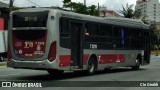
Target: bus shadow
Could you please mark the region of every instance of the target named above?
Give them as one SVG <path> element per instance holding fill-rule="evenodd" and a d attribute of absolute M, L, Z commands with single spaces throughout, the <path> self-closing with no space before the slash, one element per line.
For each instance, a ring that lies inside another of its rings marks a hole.
<path fill-rule="evenodd" d="M 17 79 L 20 80 L 27 80 L 42 81 L 40 80 L 45 81 L 43 80 L 47 81 L 51 81 L 51 80 L 55 81 L 68 79 L 72 79 L 80 77 L 92 77 L 83 72 L 75 72 L 77 73 L 71 72 L 66 72 L 66 73 L 59 75 L 52 75 L 48 74 L 38 75 L 27 76 L 17 77 L 16 81 Z M 137 72 L 142 71 L 147 69 L 141 68 L 143 69 L 135 70 L 136 71 L 129 69 L 131 68 L 114 68 L 116 69 L 104 70 L 100 71 L 96 71 L 94 75 L 92 76 L 107 74 L 109 75 L 110 74 L 122 73 L 127 72 Z"/>

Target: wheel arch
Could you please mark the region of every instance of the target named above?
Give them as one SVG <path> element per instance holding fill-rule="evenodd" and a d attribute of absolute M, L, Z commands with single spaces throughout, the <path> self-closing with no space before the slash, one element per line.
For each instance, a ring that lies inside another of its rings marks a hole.
<path fill-rule="evenodd" d="M 92 57 L 95 61 L 96 63 L 96 69 L 98 69 L 98 59 L 96 54 L 90 54 L 89 59 L 88 57 L 87 66 L 89 62 L 90 59 L 91 61 Z"/>
<path fill-rule="evenodd" d="M 138 53 L 136 58 L 136 60 L 137 58 L 142 66 L 142 55 L 139 53 Z"/>

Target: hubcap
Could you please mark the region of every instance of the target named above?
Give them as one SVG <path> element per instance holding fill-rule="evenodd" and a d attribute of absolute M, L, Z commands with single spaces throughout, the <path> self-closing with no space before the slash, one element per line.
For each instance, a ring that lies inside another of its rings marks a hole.
<path fill-rule="evenodd" d="M 2 62 L 4 60 L 3 57 L 0 57 L 1 59 Z"/>
<path fill-rule="evenodd" d="M 139 60 L 136 59 L 136 65 L 139 66 Z"/>
<path fill-rule="evenodd" d="M 92 63 L 90 67 L 90 72 L 93 72 L 94 70 L 94 64 Z"/>

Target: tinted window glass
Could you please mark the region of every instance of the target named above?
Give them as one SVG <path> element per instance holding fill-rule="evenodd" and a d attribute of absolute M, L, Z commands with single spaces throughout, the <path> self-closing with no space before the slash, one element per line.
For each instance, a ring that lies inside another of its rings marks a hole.
<path fill-rule="evenodd" d="M 60 21 L 60 36 L 63 37 L 69 37 L 70 33 L 69 28 L 69 19 L 65 18 L 61 18 Z"/>
<path fill-rule="evenodd" d="M 46 27 L 47 23 L 48 13 L 48 11 L 43 11 L 45 12 L 17 12 L 13 13 L 13 27 Z"/>
<path fill-rule="evenodd" d="M 100 35 L 103 36 L 107 36 L 108 37 L 112 35 L 112 25 L 101 24 L 100 27 Z"/>
<path fill-rule="evenodd" d="M 99 42 L 99 24 L 97 23 L 91 22 L 87 22 L 85 25 L 85 42 Z"/>
<path fill-rule="evenodd" d="M 13 30 L 13 33 L 15 37 L 21 40 L 35 40 L 40 39 L 44 37 L 46 32 L 48 31 L 44 30 Z"/>
<path fill-rule="evenodd" d="M 98 30 L 99 27 L 97 23 L 88 22 L 87 24 L 86 22 L 85 31 L 85 32 L 89 34 L 90 35 L 99 35 L 99 30 L 98 32 L 99 28 Z"/>
<path fill-rule="evenodd" d="M 114 26 L 113 31 L 113 37 L 121 37 L 121 27 L 119 26 Z"/>

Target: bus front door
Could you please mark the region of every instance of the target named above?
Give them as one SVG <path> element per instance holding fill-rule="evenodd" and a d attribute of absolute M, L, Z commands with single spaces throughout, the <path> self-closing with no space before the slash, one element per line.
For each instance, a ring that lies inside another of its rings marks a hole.
<path fill-rule="evenodd" d="M 72 69 L 82 69 L 83 67 L 83 58 L 82 60 L 83 55 L 82 42 L 82 23 L 74 22 L 70 22 L 70 26 L 71 36 L 71 68 L 73 65 L 74 68 Z"/>

